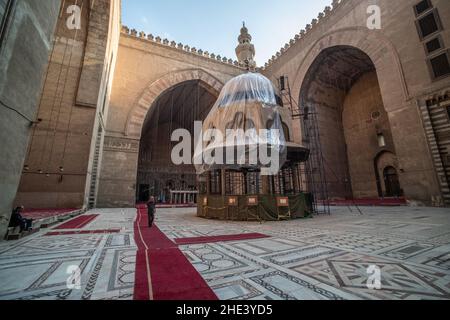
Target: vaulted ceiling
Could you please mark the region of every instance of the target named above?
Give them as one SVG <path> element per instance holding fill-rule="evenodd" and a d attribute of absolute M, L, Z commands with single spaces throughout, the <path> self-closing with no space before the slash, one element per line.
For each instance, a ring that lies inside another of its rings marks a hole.
<path fill-rule="evenodd" d="M 315 82 L 322 85 L 329 86 L 348 92 L 363 74 L 375 70 L 375 67 L 369 56 L 357 48 L 345 46 L 336 46 L 322 51 L 318 56 L 310 68 L 304 80 L 301 94 L 303 99 L 307 96 L 312 83 Z"/>
<path fill-rule="evenodd" d="M 204 120 L 208 114 L 211 108 L 217 99 L 217 93 L 207 85 L 201 81 L 187 81 L 173 87 L 161 95 L 154 103 L 149 113 L 146 118 L 144 125 L 144 130 L 149 126 L 156 126 L 168 123 L 172 123 L 188 129 L 192 126 L 194 121 Z"/>

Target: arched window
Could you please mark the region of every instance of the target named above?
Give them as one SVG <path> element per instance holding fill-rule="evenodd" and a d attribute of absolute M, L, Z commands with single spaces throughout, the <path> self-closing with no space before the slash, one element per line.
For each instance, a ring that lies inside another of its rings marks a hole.
<path fill-rule="evenodd" d="M 282 122 L 283 131 L 285 139 L 287 142 L 291 141 L 290 137 L 290 133 L 288 125 L 286 123 Z"/>
<path fill-rule="evenodd" d="M 242 129 L 244 120 L 244 114 L 241 112 L 237 112 L 234 117 L 233 121 L 229 122 L 226 126 L 226 129 L 229 130 L 235 130 Z"/>
<path fill-rule="evenodd" d="M 286 141 L 288 142 L 291 141 L 290 133 L 288 125 L 284 122 L 282 122 L 282 127 L 285 140 Z M 269 130 L 273 129 L 274 121 L 272 120 L 268 120 L 266 126 L 267 129 Z"/>
<path fill-rule="evenodd" d="M 248 119 L 246 119 L 245 122 L 245 131 L 252 130 L 250 129 L 255 129 L 256 127 L 253 121 L 254 120 Z"/>

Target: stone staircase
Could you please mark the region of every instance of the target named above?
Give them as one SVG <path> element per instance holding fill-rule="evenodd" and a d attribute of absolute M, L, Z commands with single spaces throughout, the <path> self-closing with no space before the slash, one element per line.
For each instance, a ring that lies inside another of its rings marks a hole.
<path fill-rule="evenodd" d="M 94 156 L 93 160 L 91 178 L 90 189 L 89 193 L 88 206 L 89 209 L 95 208 L 96 204 L 96 199 L 98 180 L 99 167 L 101 147 L 102 143 L 101 144 L 103 131 L 101 127 L 99 127 L 95 144 Z"/>

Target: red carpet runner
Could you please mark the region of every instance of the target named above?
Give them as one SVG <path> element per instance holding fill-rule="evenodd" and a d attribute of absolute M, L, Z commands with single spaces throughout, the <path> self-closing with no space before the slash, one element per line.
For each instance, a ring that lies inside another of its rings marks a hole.
<path fill-rule="evenodd" d="M 53 229 L 58 230 L 65 229 L 63 230 L 72 229 L 80 229 L 84 227 L 98 217 L 100 215 L 84 215 L 75 218 Z"/>
<path fill-rule="evenodd" d="M 267 238 L 271 237 L 269 236 L 257 233 L 247 233 L 249 234 L 226 235 L 206 237 L 183 238 L 175 239 L 176 245 L 186 245 L 201 244 L 208 243 L 225 242 L 234 241 L 253 240 Z"/>
<path fill-rule="evenodd" d="M 107 234 L 120 233 L 121 229 L 106 229 L 104 230 L 88 230 L 68 231 L 59 231 L 46 233 L 44 236 L 52 236 L 71 235 L 77 235 L 96 234 Z"/>
<path fill-rule="evenodd" d="M 69 208 L 65 209 L 25 209 L 25 210 L 22 214 L 23 217 L 27 219 L 31 219 L 35 220 L 44 219 L 48 218 L 55 217 L 79 210 L 80 209 L 72 208 Z"/>
<path fill-rule="evenodd" d="M 136 266 L 134 298 L 136 300 L 217 300 L 217 297 L 212 290 L 176 245 L 165 236 L 155 225 L 150 229 L 148 226 L 148 221 L 147 212 L 145 207 L 138 207 L 138 213 L 134 228 L 135 240 L 138 247 Z"/>
<path fill-rule="evenodd" d="M 406 199 L 402 198 L 396 199 L 391 199 L 387 198 L 389 199 L 365 199 L 343 200 L 336 200 L 330 201 L 330 205 L 333 206 L 356 206 L 354 205 L 361 206 L 383 206 L 388 207 L 403 206 L 407 205 L 407 203 Z"/>

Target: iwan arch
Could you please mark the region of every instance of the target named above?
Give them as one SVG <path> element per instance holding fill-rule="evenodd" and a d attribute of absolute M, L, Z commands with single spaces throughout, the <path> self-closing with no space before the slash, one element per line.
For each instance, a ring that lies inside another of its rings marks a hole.
<path fill-rule="evenodd" d="M 438 162 L 432 153 L 424 122 L 423 106 L 434 96 L 444 95 L 450 84 L 449 77 L 435 81 L 430 76 L 422 44 L 415 28 L 414 1 L 381 1 L 382 15 L 382 30 L 369 30 L 366 25 L 368 1 L 347 0 L 333 3 L 333 9 L 327 9 L 288 44 L 260 71 L 276 83 L 280 75 L 289 77 L 293 97 L 302 103 L 315 103 L 329 178 L 330 196 L 336 198 L 355 197 L 404 196 L 410 200 L 428 204 L 442 204 L 448 200 L 448 177 L 437 171 Z M 230 61 L 196 49 L 147 36 L 124 28 L 121 37 L 111 99 L 98 192 L 97 206 L 130 206 L 136 202 L 139 150 L 147 116 L 160 97 L 182 84 L 194 81 L 200 82 L 212 92 L 219 92 L 225 82 L 246 70 Z M 450 42 L 449 33 L 450 10 L 444 1 L 433 1 L 434 8 L 438 8 L 443 25 L 442 35 L 445 41 Z M 294 140 L 300 142 L 302 137 L 299 121 L 291 134 Z M 321 73 L 341 74 L 337 76 L 319 79 Z M 315 63 L 320 66 L 312 73 Z M 349 82 L 342 86 L 345 77 Z M 316 63 L 321 58 L 323 63 Z"/>
<path fill-rule="evenodd" d="M 178 48 L 128 34 L 122 33 L 118 56 L 117 67 L 114 85 L 111 96 L 110 110 L 104 148 L 102 166 L 99 183 L 97 206 L 101 207 L 134 205 L 137 195 L 137 180 L 139 153 L 142 137 L 147 132 L 143 131 L 146 119 L 156 107 L 156 102 L 163 96 L 178 86 L 189 83 L 193 86 L 188 94 L 192 96 L 199 86 L 216 98 L 220 92 L 225 82 L 246 70 L 227 62 L 220 61 Z M 165 157 L 165 163 L 170 162 L 170 157 Z M 166 139 L 164 143 L 169 143 L 170 139 Z M 210 107 L 215 100 L 210 100 Z M 177 102 L 183 97 L 178 97 Z"/>
<path fill-rule="evenodd" d="M 170 130 L 204 118 L 224 84 L 230 79 L 247 71 L 238 62 L 203 50 L 122 27 L 120 32 L 120 0 L 89 1 L 83 6 L 93 12 L 88 16 L 101 26 L 101 34 L 97 34 L 100 29 L 88 23 L 79 42 L 64 41 L 76 34 L 62 32 L 66 17 L 62 14 L 58 21 L 59 37 L 47 71 L 49 75 L 42 98 L 39 116 L 43 121 L 32 129 L 36 134 L 31 138 L 28 155 L 15 163 L 23 164 L 22 177 L 15 203 L 10 198 L 2 209 L 2 216 L 8 216 L 13 205 L 24 204 L 27 208 L 128 207 L 152 192 L 169 202 L 171 189 L 186 191 L 189 202 L 193 188 L 192 167 L 173 167 L 166 155 L 171 146 L 168 139 Z M 369 198 L 405 196 L 407 200 L 427 205 L 441 206 L 450 204 L 450 67 L 445 64 L 450 46 L 450 7 L 447 0 L 380 0 L 376 3 L 381 9 L 381 30 L 370 30 L 367 26 L 367 8 L 375 3 L 370 0 L 335 0 L 264 65 L 257 69 L 276 84 L 281 76 L 288 77 L 293 99 L 305 106 L 309 106 L 317 112 L 330 196 L 334 198 Z M 59 54 L 64 51 L 74 52 L 73 59 L 68 53 L 63 65 L 80 66 L 78 79 L 61 77 L 56 85 L 53 80 L 61 67 Z M 302 131 L 300 120 L 296 119 L 290 136 L 293 142 L 302 143 L 307 139 Z M 439 20 L 436 30 L 420 30 L 421 18 L 430 15 Z M 65 87 L 67 103 L 52 107 L 55 93 Z M 65 2 L 65 6 L 75 4 L 73 0 Z M 94 56 L 97 61 L 94 69 L 92 62 Z M 252 33 L 259 32 L 248 26 Z M 48 146 L 44 153 L 42 145 Z"/>

